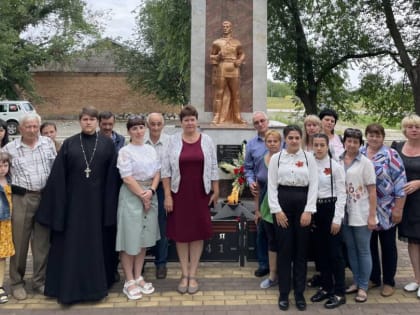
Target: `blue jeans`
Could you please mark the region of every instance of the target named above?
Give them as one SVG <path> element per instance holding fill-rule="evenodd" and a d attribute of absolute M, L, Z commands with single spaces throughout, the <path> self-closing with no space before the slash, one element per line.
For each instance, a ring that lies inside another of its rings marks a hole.
<path fill-rule="evenodd" d="M 258 263 L 258 268 L 261 269 L 269 269 L 268 256 L 268 240 L 265 231 L 263 227 L 263 221 L 262 219 L 258 222 L 257 226 L 256 245 L 256 251 Z"/>
<path fill-rule="evenodd" d="M 366 291 L 368 290 L 368 284 L 372 268 L 372 260 L 370 246 L 370 240 L 372 232 L 367 226 L 353 226 L 343 225 L 342 230 L 343 237 L 347 248 L 348 258 L 353 275 L 353 282 L 357 287 Z"/>
<path fill-rule="evenodd" d="M 168 253 L 168 240 L 166 236 L 166 223 L 167 221 L 166 216 L 166 212 L 164 208 L 164 193 L 162 183 L 159 183 L 158 187 L 157 187 L 156 191 L 158 202 L 158 221 L 160 232 L 160 240 L 156 242 L 155 251 L 155 264 L 158 268 L 158 266 L 166 266 Z"/>

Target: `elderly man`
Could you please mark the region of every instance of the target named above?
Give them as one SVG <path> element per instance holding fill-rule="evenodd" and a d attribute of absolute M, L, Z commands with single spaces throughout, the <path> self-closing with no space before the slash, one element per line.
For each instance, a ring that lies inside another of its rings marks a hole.
<path fill-rule="evenodd" d="M 10 170 L 12 182 L 12 199 L 13 203 L 12 232 L 16 254 L 10 258 L 10 280 L 13 297 L 18 300 L 23 300 L 27 298 L 24 279 L 29 244 L 30 240 L 33 259 L 33 280 L 32 285 L 35 292 L 43 294 L 45 278 L 46 264 L 49 247 L 49 230 L 35 221 L 35 217 L 41 197 L 41 191 L 44 187 L 51 170 L 56 154 L 55 145 L 50 138 L 39 135 L 41 120 L 39 115 L 30 113 L 21 119 L 19 127 L 21 137 L 7 144 L 3 149 L 12 155 L 12 162 Z"/>
<path fill-rule="evenodd" d="M 253 113 L 252 119 L 254 127 L 258 134 L 248 142 L 246 146 L 246 154 L 244 166 L 245 170 L 245 176 L 248 184 L 253 195 L 256 195 L 258 191 L 258 186 L 256 180 L 255 166 L 257 160 L 263 157 L 267 151 L 265 143 L 265 134 L 268 129 L 268 118 L 265 112 L 257 111 Z M 256 213 L 257 234 L 256 247 L 257 252 L 258 268 L 255 272 L 255 276 L 262 277 L 269 273 L 268 256 L 268 242 L 265 234 L 263 230 L 260 218 L 260 214 Z"/>
<path fill-rule="evenodd" d="M 162 183 L 161 181 L 156 190 L 158 201 L 158 219 L 161 239 L 156 243 L 155 251 L 156 279 L 165 279 L 167 274 L 167 269 L 166 267 L 168 251 L 168 241 L 166 235 L 166 212 L 164 208 L 164 193 Z M 161 113 L 150 113 L 147 118 L 147 123 L 149 130 L 149 135 L 145 142 L 145 143 L 153 146 L 157 152 L 160 160 L 162 161 L 168 142 L 169 136 L 162 132 L 164 127 L 164 119 Z"/>
<path fill-rule="evenodd" d="M 99 125 L 100 133 L 106 136 L 111 138 L 114 144 L 115 148 L 117 152 L 125 145 L 125 139 L 124 137 L 113 130 L 115 123 L 115 117 L 113 113 L 109 111 L 104 111 L 100 113 L 99 114 Z"/>

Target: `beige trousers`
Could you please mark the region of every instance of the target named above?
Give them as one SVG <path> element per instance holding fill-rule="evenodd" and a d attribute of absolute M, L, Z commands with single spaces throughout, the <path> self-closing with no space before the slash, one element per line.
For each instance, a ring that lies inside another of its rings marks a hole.
<path fill-rule="evenodd" d="M 24 281 L 29 245 L 30 241 L 33 260 L 33 288 L 37 288 L 44 285 L 47 259 L 49 248 L 49 229 L 35 222 L 35 214 L 38 208 L 40 200 L 40 194 L 34 193 L 27 193 L 23 196 L 14 194 L 12 197 L 13 204 L 12 225 L 12 233 L 15 250 L 15 255 L 10 258 L 10 282 L 12 287 L 17 287 L 24 286 Z"/>

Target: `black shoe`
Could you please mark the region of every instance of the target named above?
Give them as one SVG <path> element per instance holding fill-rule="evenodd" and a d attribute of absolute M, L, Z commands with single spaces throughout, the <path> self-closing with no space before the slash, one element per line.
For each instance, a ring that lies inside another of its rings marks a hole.
<path fill-rule="evenodd" d="M 297 309 L 300 311 L 305 311 L 307 306 L 306 302 L 303 296 L 302 297 L 296 298 L 295 302 L 296 304 Z"/>
<path fill-rule="evenodd" d="M 159 279 L 165 279 L 167 276 L 167 270 L 166 266 L 158 266 L 156 269 L 156 278 Z"/>
<path fill-rule="evenodd" d="M 289 306 L 289 301 L 288 299 L 282 300 L 284 299 L 279 298 L 278 303 L 279 309 L 283 311 L 284 311 L 288 310 Z"/>
<path fill-rule="evenodd" d="M 346 299 L 345 296 L 341 296 L 333 295 L 325 302 L 324 307 L 328 309 L 333 309 L 338 307 L 346 303 Z"/>
<path fill-rule="evenodd" d="M 257 268 L 259 269 L 255 270 L 254 275 L 257 277 L 261 277 L 265 276 L 269 274 L 269 269 L 267 268 Z"/>
<path fill-rule="evenodd" d="M 324 300 L 329 298 L 330 296 L 331 295 L 327 292 L 321 289 L 320 289 L 310 298 L 311 302 L 320 302 Z"/>
<path fill-rule="evenodd" d="M 320 287 L 321 285 L 321 276 L 318 274 L 314 274 L 311 279 L 310 278 L 307 282 L 307 286 L 310 287 Z"/>

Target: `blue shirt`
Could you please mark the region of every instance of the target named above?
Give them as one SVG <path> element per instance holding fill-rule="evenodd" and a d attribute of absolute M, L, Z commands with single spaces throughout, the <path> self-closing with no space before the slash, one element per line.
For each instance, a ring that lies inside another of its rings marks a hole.
<path fill-rule="evenodd" d="M 248 185 L 250 185 L 256 181 L 257 165 L 256 165 L 258 160 L 263 157 L 268 150 L 266 147 L 265 142 L 263 138 L 257 135 L 248 142 L 246 146 L 246 152 L 244 164 L 245 173 L 245 177 L 247 181 Z"/>

